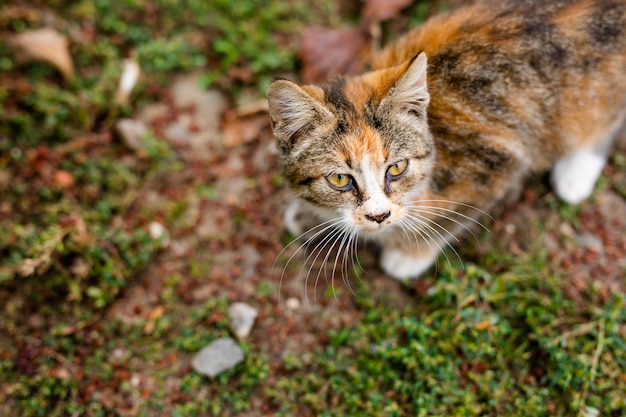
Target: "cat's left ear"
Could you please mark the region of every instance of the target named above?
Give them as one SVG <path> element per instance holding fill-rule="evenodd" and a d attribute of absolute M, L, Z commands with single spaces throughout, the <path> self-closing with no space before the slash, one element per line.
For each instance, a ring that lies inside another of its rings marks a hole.
<path fill-rule="evenodd" d="M 405 110 L 410 113 L 422 116 L 426 114 L 426 109 L 430 99 L 427 82 L 427 58 L 425 53 L 421 52 L 415 57 L 401 66 L 407 67 L 406 69 L 390 91 L 385 101 L 394 108 Z"/>

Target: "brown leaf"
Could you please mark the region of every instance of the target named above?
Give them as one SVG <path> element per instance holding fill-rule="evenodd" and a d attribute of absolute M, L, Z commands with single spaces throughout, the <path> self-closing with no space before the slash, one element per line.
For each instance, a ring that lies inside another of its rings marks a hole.
<path fill-rule="evenodd" d="M 367 24 L 378 22 L 389 19 L 396 16 L 401 10 L 411 4 L 414 0 L 366 0 L 364 8 L 362 12 L 362 17 L 363 21 L 369 23 Z"/>
<path fill-rule="evenodd" d="M 308 83 L 345 74 L 353 74 L 361 72 L 365 61 L 370 51 L 370 43 L 371 37 L 368 30 L 363 26 L 351 28 L 341 29 L 331 29 L 309 28 L 305 30 L 302 36 L 302 43 L 299 51 L 299 55 L 303 63 L 302 77 L 304 81 Z"/>
<path fill-rule="evenodd" d="M 58 170 L 54 175 L 54 183 L 61 188 L 67 188 L 71 187 L 74 183 L 74 178 L 72 174 L 70 172 L 62 170 Z"/>
<path fill-rule="evenodd" d="M 241 118 L 237 117 L 226 121 L 223 127 L 224 139 L 224 146 L 228 148 L 239 146 L 243 144 L 249 143 L 257 139 L 260 133 L 265 127 L 269 126 L 269 116 L 265 113 Z"/>
<path fill-rule="evenodd" d="M 475 328 L 480 331 L 483 331 L 489 329 L 491 326 L 492 328 L 492 322 L 489 320 L 485 320 L 475 324 Z"/>
<path fill-rule="evenodd" d="M 59 70 L 66 80 L 71 79 L 74 71 L 73 64 L 69 51 L 69 43 L 67 38 L 53 29 L 47 28 L 25 31 L 13 36 L 8 39 L 9 44 L 13 47 L 17 60 L 22 62 L 39 61 L 43 61 L 51 64 Z"/>
<path fill-rule="evenodd" d="M 154 330 L 157 320 L 162 317 L 165 311 L 165 307 L 161 305 L 157 305 L 150 313 L 149 316 L 149 320 L 146 324 L 143 329 L 144 334 L 150 334 Z"/>

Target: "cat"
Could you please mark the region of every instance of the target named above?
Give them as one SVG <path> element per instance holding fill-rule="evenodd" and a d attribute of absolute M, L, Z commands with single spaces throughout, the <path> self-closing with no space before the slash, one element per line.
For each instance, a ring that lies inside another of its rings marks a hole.
<path fill-rule="evenodd" d="M 342 76 L 318 85 L 301 85 L 281 78 L 272 82 L 267 91 L 271 123 L 277 146 L 277 160 L 280 171 L 297 197 L 285 212 L 286 227 L 297 236 L 305 232 L 305 224 L 315 236 L 334 228 L 333 238 L 350 251 L 357 236 L 380 244 L 380 266 L 387 275 L 402 280 L 419 277 L 434 264 L 443 248 L 468 231 L 486 213 L 519 194 L 528 175 L 551 171 L 551 181 L 558 198 L 575 205 L 589 197 L 605 164 L 615 135 L 626 119 L 626 0 L 516 0 L 472 5 L 432 19 L 404 35 L 373 58 L 370 71 L 358 76 Z"/>

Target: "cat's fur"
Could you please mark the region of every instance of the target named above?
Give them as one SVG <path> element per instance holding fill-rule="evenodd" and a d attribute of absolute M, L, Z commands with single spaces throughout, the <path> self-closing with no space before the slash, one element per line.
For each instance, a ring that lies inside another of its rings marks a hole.
<path fill-rule="evenodd" d="M 381 243 L 381 267 L 390 275 L 400 279 L 419 276 L 433 264 L 443 246 L 461 234 L 481 215 L 520 190 L 525 176 L 552 169 L 552 183 L 559 198 L 575 204 L 588 197 L 605 163 L 614 136 L 626 118 L 626 0 L 586 0 L 514 1 L 475 5 L 429 21 L 383 50 L 373 61 L 373 71 L 359 76 L 341 77 L 320 85 L 298 85 L 288 80 L 273 81 L 268 92 L 271 120 L 277 142 L 279 167 L 301 202 L 292 204 L 286 215 L 288 227 L 298 234 L 309 212 L 352 235 L 357 234 Z M 389 166 L 408 159 L 408 166 L 404 174 L 391 178 Z M 352 184 L 338 189 L 330 185 L 346 178 L 335 174 L 347 175 Z"/>

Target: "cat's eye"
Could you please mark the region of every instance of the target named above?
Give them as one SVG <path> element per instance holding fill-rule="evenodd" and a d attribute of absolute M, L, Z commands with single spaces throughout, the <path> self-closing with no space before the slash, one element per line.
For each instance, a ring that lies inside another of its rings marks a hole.
<path fill-rule="evenodd" d="M 331 174 L 326 176 L 326 180 L 331 187 L 337 190 L 342 191 L 348 190 L 352 185 L 352 179 L 349 175 L 345 174 Z"/>
<path fill-rule="evenodd" d="M 387 172 L 387 177 L 391 179 L 395 179 L 400 177 L 406 172 L 408 165 L 408 160 L 403 160 L 395 163 L 388 167 Z"/>

